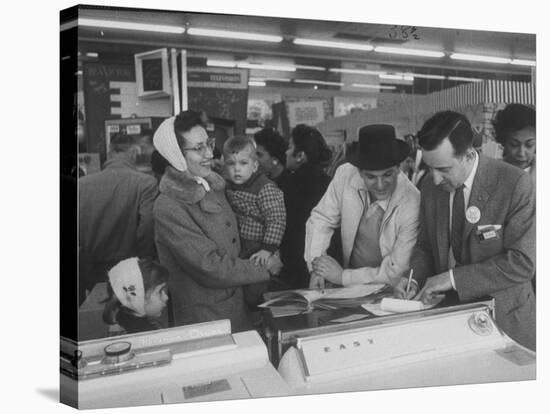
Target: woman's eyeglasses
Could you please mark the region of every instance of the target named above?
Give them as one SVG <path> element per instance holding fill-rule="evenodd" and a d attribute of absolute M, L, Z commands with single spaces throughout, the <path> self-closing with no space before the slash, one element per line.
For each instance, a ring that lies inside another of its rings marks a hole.
<path fill-rule="evenodd" d="M 210 138 L 204 143 L 198 144 L 197 146 L 189 148 L 182 148 L 183 153 L 184 152 L 189 151 L 193 151 L 198 153 L 203 156 L 206 154 L 208 149 L 213 152 L 215 145 L 216 141 L 215 138 Z"/>

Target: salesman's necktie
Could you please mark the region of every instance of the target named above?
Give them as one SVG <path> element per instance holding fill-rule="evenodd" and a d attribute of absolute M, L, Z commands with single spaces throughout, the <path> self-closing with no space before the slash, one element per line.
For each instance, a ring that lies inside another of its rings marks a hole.
<path fill-rule="evenodd" d="M 465 217 L 464 187 L 464 185 L 462 185 L 456 189 L 453 200 L 451 232 L 451 246 L 455 260 L 459 265 L 462 260 L 461 254 L 462 252 L 462 235 Z"/>

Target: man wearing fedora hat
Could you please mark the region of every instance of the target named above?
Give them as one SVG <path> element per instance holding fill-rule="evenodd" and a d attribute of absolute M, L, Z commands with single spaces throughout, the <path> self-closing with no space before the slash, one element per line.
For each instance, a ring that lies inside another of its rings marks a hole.
<path fill-rule="evenodd" d="M 396 138 L 394 128 L 390 125 L 379 124 L 364 126 L 359 131 L 359 144 L 357 150 L 348 155 L 346 164 L 339 167 L 324 196 L 313 210 L 306 224 L 305 259 L 311 273 L 310 288 L 324 287 L 325 281 L 346 286 L 355 284 L 378 283 L 396 284 L 409 267 L 409 259 L 417 237 L 420 193 L 401 171 L 399 166 L 409 153 L 409 147 L 405 142 Z M 343 267 L 334 259 L 326 254 L 334 229 L 341 228 Z"/>

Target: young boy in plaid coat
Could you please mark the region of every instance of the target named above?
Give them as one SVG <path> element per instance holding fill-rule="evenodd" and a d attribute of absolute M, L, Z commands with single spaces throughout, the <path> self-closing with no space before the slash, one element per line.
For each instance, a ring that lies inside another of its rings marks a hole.
<path fill-rule="evenodd" d="M 255 144 L 251 138 L 240 136 L 236 136 L 226 141 L 223 147 L 226 176 L 229 180 L 226 190 L 228 200 L 237 217 L 241 242 L 241 258 L 248 258 L 259 265 L 265 265 L 272 254 L 277 254 L 284 234 L 286 222 L 286 215 L 283 192 L 259 170 Z M 255 306 L 261 299 L 261 295 L 268 289 L 264 283 L 245 286 L 245 298 L 250 306 Z"/>

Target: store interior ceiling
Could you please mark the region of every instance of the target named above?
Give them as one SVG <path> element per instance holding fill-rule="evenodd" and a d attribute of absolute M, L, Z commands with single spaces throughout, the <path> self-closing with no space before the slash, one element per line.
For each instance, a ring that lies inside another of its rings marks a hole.
<path fill-rule="evenodd" d="M 134 54 L 161 48 L 186 49 L 188 56 L 188 66 L 201 66 L 242 67 L 250 69 L 249 76 L 250 86 L 254 88 L 269 87 L 326 89 L 331 90 L 366 90 L 424 94 L 467 83 L 490 79 L 531 82 L 535 72 L 536 50 L 536 34 L 480 31 L 473 30 L 427 27 L 395 25 L 220 14 L 117 8 L 98 6 L 79 6 L 75 14 L 62 16 L 62 30 L 75 26 L 78 17 L 79 52 L 83 60 L 123 59 Z M 201 29 L 253 34 L 250 40 L 230 38 L 231 33 L 200 33 Z M 319 41 L 336 42 L 328 47 L 311 44 Z M 276 37 L 267 41 L 258 40 L 261 34 Z M 434 56 L 419 56 L 404 53 L 426 53 Z"/>

